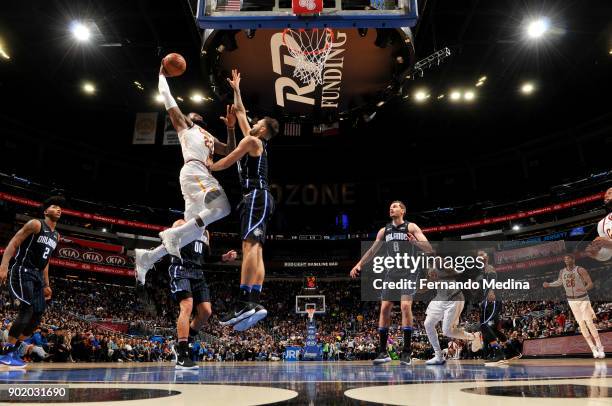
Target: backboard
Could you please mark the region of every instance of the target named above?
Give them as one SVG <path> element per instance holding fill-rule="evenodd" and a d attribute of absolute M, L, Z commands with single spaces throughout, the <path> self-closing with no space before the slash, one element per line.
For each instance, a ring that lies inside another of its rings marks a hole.
<path fill-rule="evenodd" d="M 315 314 L 323 314 L 326 312 L 325 297 L 324 295 L 296 295 L 295 313 L 300 314 L 307 314 L 307 308 L 315 307 Z"/>
<path fill-rule="evenodd" d="M 200 29 L 257 29 L 268 28 L 272 29 L 295 28 L 393 28 L 412 27 L 416 25 L 418 18 L 417 0 L 324 0 L 322 11 L 315 15 L 299 16 L 294 13 L 291 0 L 248 1 L 244 0 L 199 0 L 196 18 Z"/>

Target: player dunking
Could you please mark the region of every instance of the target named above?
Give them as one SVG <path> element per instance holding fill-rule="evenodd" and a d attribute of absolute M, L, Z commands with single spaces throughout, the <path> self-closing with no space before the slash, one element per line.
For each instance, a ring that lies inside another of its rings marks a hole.
<path fill-rule="evenodd" d="M 234 69 L 228 81 L 234 92 L 234 106 L 238 122 L 244 137 L 233 151 L 210 167 L 211 171 L 224 170 L 237 162 L 243 197 L 240 206 L 242 249 L 243 254 L 239 291 L 231 310 L 221 318 L 220 323 L 224 325 L 233 325 L 235 330 L 245 331 L 267 315 L 267 310 L 259 303 L 259 299 L 265 275 L 265 269 L 263 259 L 263 246 L 266 236 L 266 227 L 274 209 L 274 200 L 269 190 L 268 175 L 268 157 L 267 146 L 269 141 L 278 134 L 279 126 L 277 120 L 266 116 L 260 120 L 251 128 L 248 122 L 240 91 L 240 74 Z"/>
<path fill-rule="evenodd" d="M 200 237 L 181 249 L 181 258 L 171 255 L 171 262 L 168 271 L 170 278 L 170 288 L 173 298 L 178 302 L 180 310 L 177 322 L 177 333 L 178 349 L 172 348 L 175 355 L 175 369 L 196 369 L 199 367 L 192 361 L 189 345 L 189 339 L 193 340 L 212 313 L 209 288 L 204 275 L 204 265 L 208 262 L 229 261 L 236 258 L 236 251 L 230 251 L 219 257 L 213 257 L 210 252 L 210 238 L 207 230 Z M 177 227 L 184 224 L 185 220 L 177 220 L 172 226 Z M 195 317 L 190 321 L 190 317 L 195 307 Z"/>
<path fill-rule="evenodd" d="M 150 267 L 167 253 L 180 258 L 180 248 L 200 238 L 206 226 L 228 215 L 231 209 L 224 191 L 217 180 L 211 175 L 209 168 L 212 163 L 213 154 L 228 155 L 235 147 L 235 136 L 234 132 L 235 116 L 228 105 L 227 117 L 221 118 L 227 123 L 228 135 L 227 144 L 222 143 L 197 124 L 202 122 L 202 117 L 196 113 L 191 113 L 187 116 L 183 115 L 172 95 L 165 77 L 165 72 L 162 64 L 159 76 L 159 90 L 173 125 L 177 132 L 181 146 L 184 163 L 179 178 L 182 192 L 185 202 L 184 218 L 186 223 L 176 228 L 171 228 L 159 233 L 163 244 L 153 250 L 147 250 L 139 249 L 135 250 L 136 275 L 139 282 L 144 284 L 146 273 Z"/>
<path fill-rule="evenodd" d="M 612 187 L 607 189 L 604 195 L 604 205 L 608 212 L 608 214 L 597 224 L 598 237 L 587 247 L 586 251 L 589 256 L 600 261 L 607 261 L 612 259 Z"/>
<path fill-rule="evenodd" d="M 417 247 L 428 254 L 434 251 L 420 228 L 414 223 L 404 221 L 406 206 L 400 201 L 395 201 L 390 204 L 389 214 L 392 221 L 378 231 L 375 241 L 351 271 L 349 275 L 353 278 L 358 277 L 362 267 L 370 261 L 384 244 L 387 257 L 394 257 L 398 254 L 402 254 L 407 248 L 411 251 L 408 255 L 415 255 L 414 246 L 409 241 L 421 242 Z M 403 365 L 411 365 L 411 341 L 413 326 L 412 303 L 415 290 L 405 290 L 401 292 L 401 305 L 403 339 L 404 343 L 399 362 Z M 390 362 L 391 358 L 387 350 L 388 331 L 390 326 L 393 303 L 388 290 L 382 292 L 379 322 L 379 354 L 373 362 L 375 365 Z M 416 282 L 418 278 L 418 272 L 406 274 L 405 269 L 401 275 Z M 394 270 L 388 269 L 386 277 L 395 279 Z"/>
<path fill-rule="evenodd" d="M 575 259 L 573 255 L 567 253 L 564 258 L 565 267 L 560 270 L 558 279 L 553 282 L 544 282 L 542 287 L 546 288 L 564 286 L 569 306 L 575 318 L 579 325 L 582 335 L 589 346 L 593 354 L 593 358 L 605 358 L 605 353 L 596 327 L 593 320 L 596 316 L 591 305 L 588 292 L 593 286 L 592 280 L 585 268 L 575 265 Z"/>
<path fill-rule="evenodd" d="M 19 301 L 19 311 L 9 331 L 8 342 L 3 349 L 3 355 L 0 359 L 0 363 L 12 367 L 25 367 L 26 363 L 22 361 L 19 355 L 19 347 L 22 341 L 30 337 L 39 324 L 46 307 L 46 300 L 50 300 L 52 293 L 49 280 L 48 267 L 49 258 L 56 248 L 59 240 L 59 234 L 55 229 L 61 216 L 62 208 L 65 202 L 63 197 L 56 196 L 50 198 L 43 203 L 44 220 L 30 220 L 20 229 L 10 241 L 3 255 L 0 267 L 0 282 L 4 282 L 8 278 L 8 285 L 11 296 Z"/>

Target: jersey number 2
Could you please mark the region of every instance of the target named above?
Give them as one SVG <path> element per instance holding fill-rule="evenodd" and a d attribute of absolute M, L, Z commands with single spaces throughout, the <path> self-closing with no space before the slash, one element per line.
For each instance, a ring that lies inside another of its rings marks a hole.
<path fill-rule="evenodd" d="M 48 247 L 46 247 L 42 257 L 44 259 L 48 259 L 49 254 L 50 252 L 50 248 Z"/>

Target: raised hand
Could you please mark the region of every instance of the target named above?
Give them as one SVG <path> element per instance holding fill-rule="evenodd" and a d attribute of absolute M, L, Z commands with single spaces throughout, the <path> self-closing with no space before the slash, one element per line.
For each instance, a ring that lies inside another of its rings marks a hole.
<path fill-rule="evenodd" d="M 241 80 L 240 74 L 237 69 L 232 69 L 232 76 L 231 80 L 230 78 L 227 79 L 231 87 L 236 91 L 240 90 L 239 89 L 240 80 Z"/>
<path fill-rule="evenodd" d="M 221 116 L 220 118 L 225 124 L 228 128 L 234 128 L 236 123 L 236 120 L 235 107 L 232 103 L 232 105 L 227 105 L 226 110 L 226 115 L 225 117 Z"/>

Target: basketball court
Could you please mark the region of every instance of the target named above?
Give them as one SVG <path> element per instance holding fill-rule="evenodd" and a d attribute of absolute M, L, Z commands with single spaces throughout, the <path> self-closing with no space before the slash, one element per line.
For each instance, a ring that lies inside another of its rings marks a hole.
<path fill-rule="evenodd" d="M 422 362 L 410 367 L 395 365 L 373 367 L 370 362 L 221 363 L 203 364 L 197 371 L 175 371 L 173 364 L 94 364 L 63 364 L 33 365 L 25 371 L 2 371 L 0 375 L 4 385 L 27 385 L 50 384 L 66 386 L 69 393 L 69 399 L 52 403 L 67 402 L 73 403 L 132 401 L 128 404 L 156 405 L 188 405 L 323 404 L 458 405 L 534 405 L 538 404 L 609 405 L 612 394 L 612 362 L 583 359 L 546 359 L 542 360 L 517 360 L 502 368 L 485 367 L 478 361 L 448 361 L 447 366 L 425 366 Z"/>

